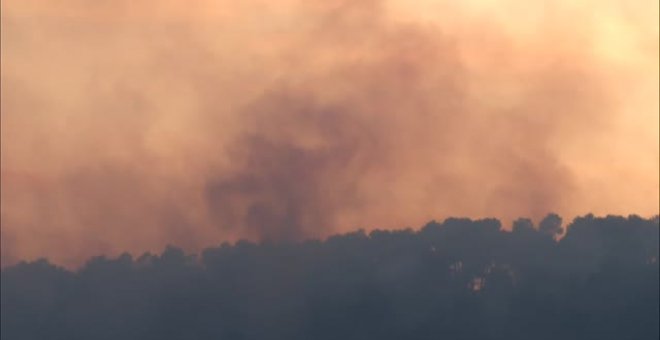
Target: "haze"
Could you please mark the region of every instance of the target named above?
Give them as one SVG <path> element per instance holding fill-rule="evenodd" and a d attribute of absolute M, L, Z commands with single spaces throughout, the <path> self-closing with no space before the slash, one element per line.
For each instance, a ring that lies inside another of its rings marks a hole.
<path fill-rule="evenodd" d="M 76 265 L 91 255 L 154 251 L 172 243 L 191 251 L 240 238 L 256 240 L 297 240 L 357 229 L 417 227 L 429 220 L 450 216 L 497 217 L 506 222 L 521 216 L 537 219 L 552 211 L 569 219 L 582 213 L 658 215 L 659 197 L 658 1 L 414 1 L 277 1 L 162 1 L 2 0 L 1 144 L 1 244 L 3 265 L 44 256 L 59 264 Z"/>

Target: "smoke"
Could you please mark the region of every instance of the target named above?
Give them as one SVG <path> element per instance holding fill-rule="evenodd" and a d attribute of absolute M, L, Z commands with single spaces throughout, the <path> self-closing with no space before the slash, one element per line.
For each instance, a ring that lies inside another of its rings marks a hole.
<path fill-rule="evenodd" d="M 274 5 L 257 0 L 237 4 L 226 1 L 166 2 L 90 2 L 63 0 L 49 4 L 10 0 L 2 2 L 2 262 L 47 255 L 58 263 L 75 264 L 92 254 L 156 250 L 171 242 L 191 250 L 237 238 L 280 240 L 319 237 L 359 227 L 400 227 L 450 215 L 540 218 L 550 210 L 569 217 L 586 212 L 656 214 L 658 205 L 658 18 L 657 3 L 610 1 L 536 3 L 513 1 L 422 2 L 378 1 L 287 1 Z"/>

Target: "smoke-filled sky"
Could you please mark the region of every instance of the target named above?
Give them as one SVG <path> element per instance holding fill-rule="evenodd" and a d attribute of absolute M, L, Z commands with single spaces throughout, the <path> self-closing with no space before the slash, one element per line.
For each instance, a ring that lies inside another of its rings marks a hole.
<path fill-rule="evenodd" d="M 284 240 L 318 237 L 358 228 L 418 226 L 431 219 L 450 216 L 497 217 L 507 221 L 523 215 L 537 219 L 552 210 L 569 219 L 580 213 L 657 215 L 659 206 L 658 5 L 657 0 L 468 0 L 398 0 L 164 1 L 2 0 L 1 194 L 2 264 L 45 256 L 57 263 L 76 265 L 90 255 L 157 250 L 170 243 L 192 250 L 238 238 Z"/>

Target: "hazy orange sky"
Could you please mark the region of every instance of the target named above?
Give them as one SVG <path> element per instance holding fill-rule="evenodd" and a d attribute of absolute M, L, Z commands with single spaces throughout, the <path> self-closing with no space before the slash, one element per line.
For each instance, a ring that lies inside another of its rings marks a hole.
<path fill-rule="evenodd" d="M 416 227 L 429 220 L 457 216 L 501 218 L 505 224 L 522 215 L 537 219 L 553 210 L 569 220 L 580 213 L 658 215 L 659 197 L 658 0 L 531 1 L 527 0 L 410 1 L 344 0 L 303 1 L 227 0 L 162 1 L 2 0 L 1 184 L 2 264 L 45 256 L 57 263 L 76 265 L 90 255 L 161 250 L 168 243 L 194 250 L 243 237 L 253 239 L 300 239 L 356 229 Z"/>

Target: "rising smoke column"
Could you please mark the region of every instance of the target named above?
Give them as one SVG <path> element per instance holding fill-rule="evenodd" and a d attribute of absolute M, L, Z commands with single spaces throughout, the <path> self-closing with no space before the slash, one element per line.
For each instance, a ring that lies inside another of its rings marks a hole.
<path fill-rule="evenodd" d="M 400 227 L 446 216 L 495 216 L 510 220 L 523 215 L 538 219 L 550 210 L 569 216 L 588 212 L 656 214 L 658 205 L 657 14 L 651 2 L 556 2 L 551 6 L 519 1 L 449 3 L 380 1 L 285 2 L 276 7 L 257 0 L 238 5 L 228 2 L 196 2 L 91 3 L 67 0 L 51 5 L 9 0 L 2 3 L 2 263 L 46 255 L 61 263 L 76 264 L 91 254 L 157 250 L 170 242 L 191 249 L 241 237 L 278 240 L 318 237 L 358 227 Z"/>

